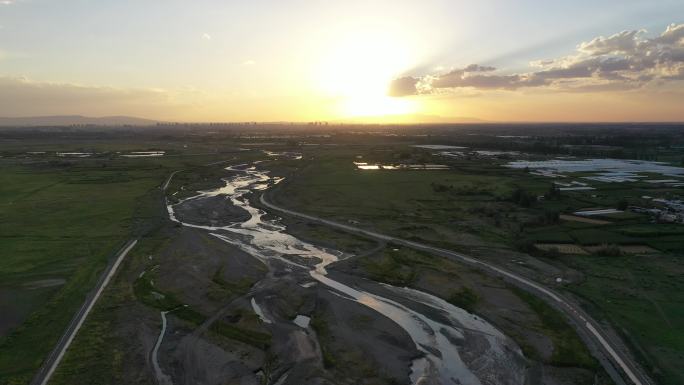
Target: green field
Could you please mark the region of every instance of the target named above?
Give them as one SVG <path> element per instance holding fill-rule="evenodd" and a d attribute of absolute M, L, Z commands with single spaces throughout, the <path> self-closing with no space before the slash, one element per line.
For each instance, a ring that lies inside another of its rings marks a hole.
<path fill-rule="evenodd" d="M 586 301 L 588 310 L 618 326 L 618 331 L 625 336 L 640 359 L 662 384 L 679 384 L 684 381 L 684 377 L 680 369 L 684 363 L 684 284 L 680 278 L 684 275 L 684 262 L 681 258 L 663 255 L 645 257 L 641 256 L 604 257 L 576 256 L 564 258 L 567 265 L 585 273 L 585 279 L 582 283 L 569 287 L 571 291 Z"/>
<path fill-rule="evenodd" d="M 564 192 L 540 201 L 522 202 L 520 192 L 512 199 L 517 189 L 534 198 L 549 192 L 550 179 L 500 167 L 501 160 L 431 158 L 429 154 L 416 154 L 415 150 L 401 146 L 369 147 L 328 151 L 312 151 L 309 155 L 316 161 L 307 164 L 275 193 L 274 197 L 283 206 L 391 234 L 457 250 L 475 252 L 492 247 L 500 249 L 499 255 L 506 255 L 506 249 L 529 252 L 561 268 L 573 268 L 582 273 L 582 279 L 565 288 L 580 297 L 593 315 L 611 323 L 630 345 L 638 358 L 661 384 L 675 385 L 684 382 L 680 369 L 684 362 L 684 312 L 684 288 L 677 279 L 683 272 L 681 259 L 684 242 L 682 225 L 653 224 L 647 215 L 630 213 L 601 217 L 612 223 L 600 225 L 558 220 L 557 215 L 591 207 L 615 208 L 625 199 L 631 204 L 644 204 L 641 195 L 672 196 L 672 191 L 644 183 L 596 183 L 598 190 L 590 192 Z M 655 255 L 579 256 L 560 255 L 529 249 L 535 243 L 574 243 L 582 246 L 611 245 L 646 245 L 661 252 Z M 357 170 L 351 162 L 358 161 L 398 163 L 407 154 L 414 160 L 422 156 L 426 162 L 450 164 L 451 171 L 411 171 Z M 380 260 L 366 266 L 368 272 L 378 279 L 398 284 L 407 284 L 415 280 L 414 274 L 392 260 Z"/>
<path fill-rule="evenodd" d="M 124 307 L 133 312 L 135 297 L 132 286 L 125 279 L 113 279 L 94 308 L 69 348 L 49 384 L 70 384 L 74 376 L 78 376 L 83 383 L 102 384 L 111 383 L 120 383 L 123 379 L 124 367 L 123 361 L 128 347 L 124 345 L 124 339 L 115 332 L 118 319 L 114 316 L 117 310 Z M 124 276 L 134 266 L 144 265 L 148 256 L 169 240 L 153 232 L 137 243 L 136 247 L 131 250 L 121 267 L 117 277 Z M 142 375 L 139 383 L 144 383 Z"/>
<path fill-rule="evenodd" d="M 5 153 L 0 170 L 0 246 L 2 257 L 0 264 L 0 296 L 4 323 L 0 339 L 0 384 L 26 383 L 33 375 L 47 354 L 51 350 L 105 267 L 108 261 L 127 240 L 141 235 L 158 226 L 163 217 L 162 197 L 159 188 L 171 171 L 228 158 L 225 154 L 206 152 L 207 148 L 190 148 L 185 151 L 201 154 L 185 156 L 181 154 L 160 158 L 125 159 L 109 153 L 87 158 L 59 158 L 49 154 L 31 158 L 21 154 L 26 150 L 77 151 L 123 151 L 159 148 L 157 144 L 97 143 L 69 148 L 62 144 L 39 144 L 20 145 L 16 152 Z"/>
<path fill-rule="evenodd" d="M 550 179 L 501 167 L 501 159 L 443 159 L 404 145 L 369 145 L 303 148 L 303 161 L 271 161 L 265 166 L 287 179 L 273 191 L 271 200 L 285 207 L 443 247 L 507 261 L 509 253 L 528 252 L 550 264 L 579 271 L 578 279 L 565 287 L 596 317 L 611 323 L 626 339 L 637 356 L 662 384 L 673 385 L 684 381 L 679 369 L 684 363 L 684 288 L 677 280 L 684 272 L 681 260 L 684 231 L 681 226 L 650 223 L 649 216 L 638 214 L 602 216 L 611 224 L 599 225 L 559 220 L 557 215 L 589 207 L 616 207 L 622 199 L 639 205 L 641 195 L 656 195 L 658 188 L 647 184 L 597 184 L 596 194 L 567 192 L 538 201 L 537 197 L 550 194 Z M 172 171 L 187 170 L 177 174 L 170 187 L 179 199 L 190 191 L 211 188 L 223 174 L 222 168 L 197 166 L 239 157 L 229 149 L 231 142 L 190 141 L 157 141 L 136 144 L 104 141 L 74 145 L 50 144 L 19 145 L 0 158 L 0 250 L 0 296 L 6 332 L 0 339 L 0 384 L 27 383 L 52 347 L 114 253 L 131 237 L 146 235 L 129 263 L 143 263 L 145 250 L 154 250 L 163 239 L 154 233 L 165 216 L 159 187 Z M 105 316 L 109 309 L 132 305 L 165 310 L 178 304 L 168 292 L 163 302 L 154 299 L 143 279 L 130 286 L 118 286 L 103 297 L 70 351 L 55 380 L 59 383 L 83 371 L 94 384 L 121 371 L 120 337 L 107 334 L 116 321 Z M 434 279 L 437 284 L 449 283 L 432 261 L 406 251 L 396 255 L 385 250 L 371 258 L 361 258 L 359 267 L 373 279 L 398 285 L 419 286 L 426 283 L 420 279 Z M 547 363 L 591 368 L 593 364 L 573 334 L 562 328 L 557 314 L 522 293 L 517 297 L 539 316 L 538 329 L 563 347 Z M 573 243 L 583 246 L 606 245 L 647 245 L 661 252 L 655 255 L 578 256 L 539 252 L 529 246 L 535 243 Z M 374 243 L 323 228 L 299 223 L 291 229 L 305 238 L 356 254 L 377 247 Z M 408 171 L 356 170 L 353 161 L 392 163 L 413 162 L 448 163 L 450 171 Z M 268 346 L 270 336 L 220 323 L 214 334 L 261 348 Z M 462 288 L 437 294 L 466 308 L 477 309 L 481 297 Z M 65 159 L 47 155 L 28 157 L 23 151 L 104 151 L 89 159 Z M 126 160 L 115 155 L 116 151 L 146 150 L 165 149 L 168 157 Z M 206 316 L 189 309 L 177 317 L 194 325 Z M 240 162 L 264 157 L 260 151 L 240 152 Z M 223 294 L 245 288 L 224 285 Z"/>
<path fill-rule="evenodd" d="M 281 190 L 273 195 L 273 199 L 286 206 L 317 214 L 341 221 L 351 221 L 403 236 L 424 239 L 436 242 L 448 242 L 453 247 L 458 247 L 469 241 L 461 239 L 454 241 L 458 234 L 477 233 L 480 239 L 496 243 L 507 243 L 514 226 L 508 218 L 527 215 L 507 200 L 516 187 L 517 172 L 505 169 L 503 175 L 498 167 L 482 167 L 478 169 L 469 166 L 449 171 L 395 171 L 357 170 L 353 164 L 356 154 L 366 154 L 366 149 L 317 152 L 313 155 L 315 159 L 286 181 Z M 548 184 L 534 183 L 530 188 L 541 191 L 548 188 Z M 370 155 L 392 157 L 391 152 Z"/>
<path fill-rule="evenodd" d="M 81 304 L 111 255 L 136 232 L 138 223 L 145 220 L 145 211 L 138 203 L 163 180 L 165 172 L 161 169 L 119 168 L 111 170 L 88 164 L 64 169 L 44 168 L 33 166 L 2 167 L 0 182 L 3 186 L 0 213 L 2 217 L 0 247 L 3 251 L 3 258 L 0 262 L 0 279 L 3 288 L 15 291 L 19 296 L 14 299 L 25 306 L 23 314 L 16 314 L 26 320 L 0 341 L 0 382 L 30 376 L 53 345 L 76 310 Z M 64 282 L 55 286 L 39 287 L 43 282 Z M 43 291 L 43 295 L 35 296 L 33 290 Z"/>

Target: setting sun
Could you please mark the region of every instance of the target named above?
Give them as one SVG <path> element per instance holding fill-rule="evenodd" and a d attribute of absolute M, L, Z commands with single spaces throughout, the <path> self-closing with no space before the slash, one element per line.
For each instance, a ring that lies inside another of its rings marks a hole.
<path fill-rule="evenodd" d="M 233 1 L 207 0 L 0 0 L 0 385 L 134 384 L 395 385 L 684 385 L 684 81 L 684 0 L 466 1 L 457 0 Z"/>
<path fill-rule="evenodd" d="M 378 30 L 364 30 L 347 34 L 331 41 L 314 70 L 316 87 L 324 94 L 336 100 L 336 112 L 346 117 L 397 115 L 413 113 L 418 108 L 412 100 L 387 97 L 388 88 L 392 80 L 411 68 L 415 59 L 404 39 L 397 34 Z"/>

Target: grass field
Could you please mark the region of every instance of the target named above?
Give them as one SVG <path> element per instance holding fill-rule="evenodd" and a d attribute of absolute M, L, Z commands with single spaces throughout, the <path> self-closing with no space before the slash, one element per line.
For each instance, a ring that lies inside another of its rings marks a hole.
<path fill-rule="evenodd" d="M 97 166 L 86 165 L 63 169 L 28 167 L 2 167 L 0 182 L 4 187 L 2 194 L 2 217 L 0 247 L 4 252 L 0 265 L 0 279 L 3 289 L 13 290 L 27 300 L 24 311 L 15 319 L 20 325 L 0 341 L 0 382 L 30 376 L 56 341 L 75 311 L 81 304 L 111 255 L 136 231 L 136 222 L 145 219 L 139 216 L 146 214 L 136 204 L 163 179 L 164 170 L 142 170 L 132 167 L 130 171 L 103 171 Z M 58 285 L 35 288 L 43 282 L 64 282 Z M 44 296 L 32 296 L 32 290 L 44 291 Z"/>
<path fill-rule="evenodd" d="M 78 159 L 65 159 L 42 155 L 34 159 L 15 153 L 3 158 L 0 170 L 0 245 L 2 257 L 0 261 L 0 292 L 2 319 L 0 326 L 0 384 L 26 383 L 33 375 L 95 283 L 110 258 L 129 238 L 143 234 L 158 224 L 162 217 L 160 186 L 172 170 L 227 158 L 224 154 L 212 154 L 133 159 L 112 156 Z M 47 149 L 65 151 L 76 151 L 82 148 L 104 150 L 100 144 L 66 147 L 52 143 L 32 146 L 33 150 Z M 106 151 L 157 148 L 154 144 L 128 144 L 118 147 L 108 144 Z"/>
<path fill-rule="evenodd" d="M 566 264 L 585 273 L 585 281 L 580 284 L 571 286 L 570 290 L 584 299 L 589 305 L 589 310 L 618 326 L 618 331 L 625 335 L 639 357 L 662 384 L 680 384 L 684 382 L 684 375 L 680 369 L 684 364 L 684 285 L 680 278 L 684 273 L 684 262 L 679 258 L 660 255 L 661 256 L 622 256 L 618 258 L 581 256 L 563 257 Z"/>
<path fill-rule="evenodd" d="M 538 315 L 541 321 L 541 328 L 545 334 L 550 336 L 554 343 L 555 348 L 551 357 L 551 363 L 558 366 L 576 366 L 594 369 L 598 369 L 598 363 L 590 354 L 582 342 L 577 336 L 575 330 L 570 327 L 561 313 L 551 307 L 542 300 L 530 294 L 519 289 L 512 289 L 516 294 L 520 298 Z"/>
<path fill-rule="evenodd" d="M 123 343 L 121 336 L 113 332 L 116 328 L 118 320 L 115 314 L 122 307 L 132 308 L 135 298 L 133 287 L 125 280 L 117 278 L 113 280 L 103 294 L 74 340 L 57 370 L 50 384 L 70 384 L 75 375 L 85 383 L 99 384 L 120 383 L 123 379 L 123 358 L 127 348 Z M 151 234 L 140 241 L 131 251 L 122 265 L 117 277 L 124 275 L 134 266 L 139 266 L 145 263 L 148 256 L 169 240 L 156 234 Z"/>
<path fill-rule="evenodd" d="M 561 197 L 538 202 L 535 198 L 548 192 L 550 179 L 500 167 L 500 160 L 444 160 L 404 145 L 371 145 L 305 149 L 301 167 L 296 172 L 292 162 L 271 162 L 268 166 L 288 177 L 272 197 L 283 206 L 403 237 L 457 250 L 485 249 L 514 250 L 521 241 L 587 245 L 649 245 L 662 253 L 646 256 L 539 255 L 549 263 L 572 267 L 585 277 L 567 289 L 584 300 L 590 312 L 611 322 L 627 339 L 645 364 L 664 385 L 684 383 L 679 369 L 684 365 L 684 289 L 679 278 L 684 272 L 683 262 L 672 254 L 684 251 L 683 227 L 650 223 L 644 215 L 623 215 L 606 219 L 612 223 L 598 224 L 554 220 L 553 215 L 590 207 L 614 207 L 622 199 L 638 202 L 639 196 L 653 194 L 657 187 L 645 184 L 634 185 L 602 184 L 596 194 L 564 193 Z M 161 219 L 159 186 L 172 171 L 192 169 L 196 166 L 235 157 L 219 143 L 191 139 L 177 142 L 123 143 L 34 144 L 29 148 L 19 144 L 0 160 L 0 302 L 3 314 L 0 335 L 0 384 L 26 384 L 52 347 L 113 253 L 131 236 L 149 233 Z M 96 384 L 122 370 L 114 340 L 105 334 L 114 321 L 105 316 L 110 309 L 135 300 L 154 309 L 166 309 L 176 303 L 153 303 L 143 281 L 132 287 L 120 287 L 103 297 L 71 350 L 57 379 L 85 371 L 95 376 L 87 379 Z M 435 261 L 407 252 L 397 256 L 385 250 L 380 257 L 361 261 L 365 273 L 380 281 L 409 286 L 420 280 L 421 272 L 432 271 L 426 277 L 434 279 L 443 273 Z M 110 153 L 87 159 L 58 159 L 50 156 L 26 157 L 22 151 L 123 151 L 166 150 L 169 157 L 126 160 Z M 353 161 L 402 162 L 408 160 L 450 164 L 449 171 L 361 171 L 354 168 Z M 375 247 L 358 240 L 315 226 L 301 230 L 312 239 L 325 238 L 333 247 L 354 252 Z M 216 184 L 217 169 L 205 168 L 177 174 L 170 188 L 175 191 L 180 184 L 197 190 Z M 519 299 L 538 314 L 546 331 L 560 330 L 553 338 L 560 344 L 570 335 L 559 329 L 557 316 L 523 294 Z M 559 365 L 592 366 L 574 340 L 551 361 Z M 268 335 L 250 334 L 224 325 L 212 332 L 261 347 L 268 345 Z M 131 255 L 141 256 L 159 240 L 148 239 Z M 240 153 L 241 160 L 257 159 L 259 151 Z M 205 316 L 188 313 L 185 322 L 197 322 Z"/>
<path fill-rule="evenodd" d="M 456 233 L 478 233 L 480 238 L 490 242 L 503 243 L 508 242 L 512 229 L 505 228 L 514 221 L 506 220 L 507 216 L 516 217 L 519 213 L 517 206 L 506 201 L 516 187 L 515 171 L 499 175 L 495 174 L 495 168 L 474 170 L 470 166 L 448 171 L 391 171 L 357 170 L 352 162 L 359 153 L 365 154 L 364 150 L 338 150 L 315 153 L 315 161 L 306 166 L 284 185 L 281 193 L 274 194 L 274 199 L 287 206 L 309 212 L 314 212 L 339 221 L 353 221 L 404 236 L 425 239 L 435 242 L 443 241 L 447 242 L 457 237 Z M 540 184 L 531 187 L 542 190 L 549 187 Z M 462 240 L 451 244 L 455 246 L 462 244 Z"/>
<path fill-rule="evenodd" d="M 610 222 L 601 224 L 559 220 L 557 214 L 573 212 L 588 207 L 613 208 L 622 200 L 641 205 L 641 195 L 674 194 L 651 185 L 607 183 L 597 184 L 598 190 L 588 192 L 563 192 L 558 196 L 522 207 L 509 199 L 515 189 L 524 189 L 533 198 L 548 192 L 549 178 L 534 176 L 500 167 L 497 161 L 428 159 L 432 163 L 449 163 L 453 169 L 446 171 L 404 171 L 356 170 L 351 162 L 361 159 L 372 162 L 397 162 L 396 154 L 412 150 L 398 148 L 359 148 L 311 154 L 316 161 L 308 164 L 276 194 L 284 206 L 342 221 L 350 221 L 391 234 L 458 250 L 492 246 L 514 249 L 525 242 L 571 244 L 583 246 L 615 246 L 621 255 L 606 257 L 594 255 L 560 255 L 556 253 L 542 253 L 538 255 L 553 264 L 570 267 L 582 272 L 585 278 L 567 288 L 584 300 L 591 313 L 610 322 L 626 339 L 638 357 L 661 383 L 671 385 L 683 383 L 680 367 L 684 364 L 684 312 L 684 288 L 676 277 L 682 273 L 681 253 L 684 248 L 684 233 L 681 226 L 652 223 L 647 215 L 629 213 L 603 218 Z M 365 266 L 375 278 L 399 284 L 408 284 L 416 279 L 414 273 L 387 257 Z M 649 247 L 661 253 L 653 255 Z M 645 252 L 631 255 L 636 249 Z"/>

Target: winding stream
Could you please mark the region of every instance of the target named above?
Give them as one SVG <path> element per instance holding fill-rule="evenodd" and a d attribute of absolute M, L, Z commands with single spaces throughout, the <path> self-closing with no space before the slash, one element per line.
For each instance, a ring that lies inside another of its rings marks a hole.
<path fill-rule="evenodd" d="M 281 179 L 270 177 L 267 171 L 258 170 L 255 166 L 239 165 L 226 168 L 236 174 L 224 180 L 225 186 L 214 190 L 201 192 L 197 195 L 167 206 L 170 218 L 186 226 L 208 230 L 213 235 L 236 246 L 262 261 L 277 260 L 282 261 L 294 269 L 307 269 L 311 277 L 344 298 L 366 306 L 392 320 L 407 332 L 423 356 L 413 360 L 410 378 L 412 384 L 438 383 L 443 385 L 452 384 L 523 384 L 525 380 L 525 369 L 521 351 L 511 340 L 493 326 L 482 319 L 450 304 L 439 298 L 418 290 L 382 285 L 396 296 L 430 309 L 437 317 L 421 313 L 403 303 L 355 288 L 334 280 L 327 275 L 326 267 L 340 259 L 343 254 L 337 251 L 325 249 L 298 239 L 285 232 L 287 228 L 277 219 L 264 219 L 266 212 L 252 206 L 246 195 L 251 192 L 258 192 L 278 183 Z M 251 216 L 247 221 L 222 226 L 205 226 L 180 221 L 176 216 L 174 208 L 191 200 L 200 199 L 224 194 L 233 204 L 246 210 Z M 259 317 L 266 320 L 263 310 L 252 298 L 252 306 Z M 294 261 L 311 258 L 318 262 L 312 267 Z"/>
<path fill-rule="evenodd" d="M 166 315 L 170 311 L 162 311 L 160 313 L 162 321 L 162 327 L 157 340 L 153 349 L 151 358 L 156 377 L 160 385 L 171 385 L 172 383 L 171 377 L 164 373 L 159 364 L 158 356 L 158 352 L 165 335 L 167 327 L 167 319 Z"/>

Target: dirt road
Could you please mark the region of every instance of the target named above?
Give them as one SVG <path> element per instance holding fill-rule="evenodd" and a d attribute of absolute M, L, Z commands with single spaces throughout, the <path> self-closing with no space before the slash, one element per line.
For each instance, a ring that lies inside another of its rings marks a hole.
<path fill-rule="evenodd" d="M 444 257 L 453 259 L 465 264 L 476 267 L 486 272 L 500 276 L 511 283 L 533 293 L 550 305 L 566 314 L 580 333 L 591 340 L 607 358 L 609 363 L 604 360 L 600 360 L 605 369 L 618 384 L 649 385 L 655 383 L 641 371 L 637 363 L 618 346 L 622 345 L 611 340 L 595 320 L 577 306 L 553 290 L 529 279 L 486 262 L 455 252 L 391 236 L 328 220 L 277 206 L 266 200 L 262 194 L 259 201 L 265 206 L 279 212 L 352 233 L 383 241 L 397 244 Z"/>
<path fill-rule="evenodd" d="M 112 263 L 105 270 L 99 280 L 94 290 L 86 299 L 86 300 L 74 317 L 55 347 L 31 382 L 32 385 L 44 385 L 48 383 L 52 375 L 59 364 L 70 345 L 83 324 L 88 315 L 115 273 L 123 260 L 130 251 L 137 243 L 138 239 L 132 239 L 125 244 Z"/>

